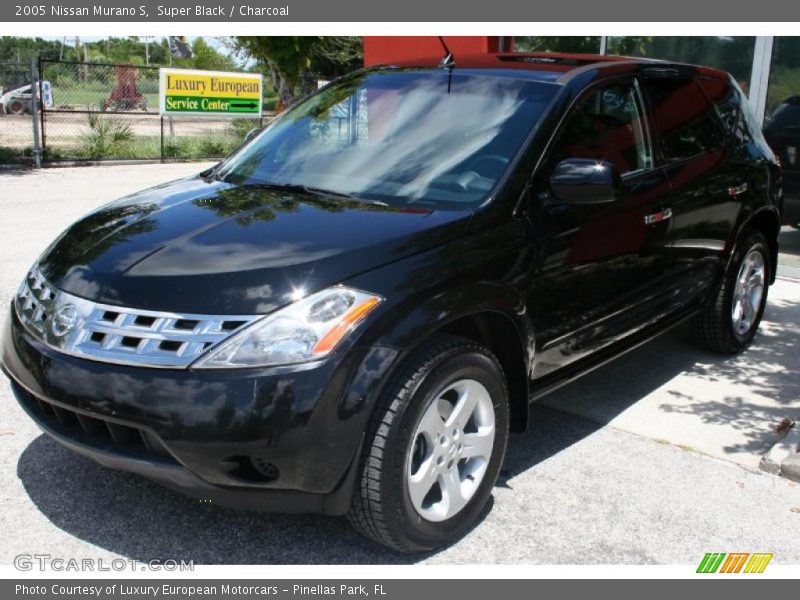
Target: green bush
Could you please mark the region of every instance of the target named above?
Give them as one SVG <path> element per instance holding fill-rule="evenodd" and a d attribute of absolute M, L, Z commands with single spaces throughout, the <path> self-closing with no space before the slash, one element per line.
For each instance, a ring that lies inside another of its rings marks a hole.
<path fill-rule="evenodd" d="M 56 161 L 63 160 L 68 157 L 60 148 L 54 147 L 49 147 L 45 149 L 43 159 L 46 161 Z"/>
<path fill-rule="evenodd" d="M 202 139 L 198 147 L 199 157 L 220 157 L 225 155 L 229 152 L 228 148 L 230 144 L 226 144 L 223 140 L 213 139 Z"/>
<path fill-rule="evenodd" d="M 112 157 L 120 153 L 133 138 L 133 132 L 130 126 L 111 116 L 102 116 L 91 112 L 87 116 L 89 130 L 80 137 L 80 153 L 84 158 L 99 159 Z"/>
<path fill-rule="evenodd" d="M 187 143 L 183 140 L 173 139 L 164 142 L 163 149 L 163 158 L 185 158 L 187 154 Z"/>
<path fill-rule="evenodd" d="M 12 164 L 18 162 L 20 158 L 22 158 L 24 154 L 22 150 L 14 148 L 4 147 L 6 146 L 0 146 L 0 164 Z"/>

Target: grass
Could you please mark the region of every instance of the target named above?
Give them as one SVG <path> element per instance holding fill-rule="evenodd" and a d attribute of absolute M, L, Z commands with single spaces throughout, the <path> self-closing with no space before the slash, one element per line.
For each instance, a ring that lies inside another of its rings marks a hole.
<path fill-rule="evenodd" d="M 53 89 L 53 98 L 56 107 L 63 106 L 77 106 L 86 107 L 90 106 L 96 108 L 102 107 L 104 102 L 110 97 L 111 90 L 96 91 L 89 89 L 73 88 L 68 90 L 58 89 Z M 146 93 L 144 95 L 147 100 L 147 105 L 149 110 L 154 111 L 158 110 L 158 93 Z"/>
<path fill-rule="evenodd" d="M 48 160 L 67 159 L 90 160 L 161 159 L 161 141 L 158 135 L 152 136 L 135 136 L 123 143 L 107 147 L 102 155 L 96 152 L 96 147 L 87 145 L 80 140 L 73 138 L 54 140 L 48 146 Z M 175 136 L 164 140 L 164 158 L 178 159 L 222 158 L 238 147 L 239 141 L 231 136 L 222 135 L 200 136 Z"/>

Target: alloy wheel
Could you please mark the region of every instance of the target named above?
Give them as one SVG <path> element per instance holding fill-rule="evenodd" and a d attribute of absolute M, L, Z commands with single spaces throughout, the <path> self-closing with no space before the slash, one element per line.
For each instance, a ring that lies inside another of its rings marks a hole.
<path fill-rule="evenodd" d="M 760 250 L 754 249 L 747 254 L 740 267 L 734 287 L 731 315 L 734 331 L 739 335 L 744 335 L 750 330 L 758 315 L 765 289 L 765 264 L 764 257 Z"/>
<path fill-rule="evenodd" d="M 493 450 L 495 435 L 495 411 L 490 394 L 480 382 L 470 379 L 462 379 L 448 385 L 438 393 L 423 414 L 410 444 L 406 461 L 406 485 L 413 506 L 419 515 L 429 521 L 440 522 L 451 518 L 464 508 L 479 487 L 487 469 Z"/>

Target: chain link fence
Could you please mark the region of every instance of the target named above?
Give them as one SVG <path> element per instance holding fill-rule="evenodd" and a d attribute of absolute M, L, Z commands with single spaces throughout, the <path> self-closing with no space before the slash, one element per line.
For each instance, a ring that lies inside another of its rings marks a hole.
<path fill-rule="evenodd" d="M 44 99 L 39 114 L 41 148 L 45 161 L 158 160 L 216 159 L 226 156 L 240 145 L 249 130 L 267 124 L 273 113 L 265 113 L 258 117 L 226 117 L 179 115 L 163 116 L 159 114 L 159 67 L 39 60 L 38 65 L 40 98 Z M 0 164 L 27 161 L 34 153 L 30 92 L 17 93 L 21 87 L 30 85 L 31 64 L 0 63 L 0 103 L 6 93 L 6 106 L 0 106 Z M 297 84 L 294 91 L 298 99 L 315 92 L 326 79 L 314 73 L 306 73 Z M 270 108 L 276 102 L 273 97 L 264 104 Z M 16 102 L 11 112 L 9 102 Z"/>
<path fill-rule="evenodd" d="M 158 96 L 159 72 L 157 67 L 40 61 L 40 80 L 51 89 L 53 105 L 42 110 L 42 137 L 45 160 L 133 160 L 154 159 L 169 160 L 222 158 L 241 144 L 248 130 L 263 125 L 264 118 L 238 118 L 203 116 L 162 116 L 158 114 Z"/>
<path fill-rule="evenodd" d="M 24 93 L 24 88 L 30 85 L 30 64 L 20 63 L 0 63 L 0 164 L 16 162 L 32 157 L 33 138 L 29 102 L 30 93 Z"/>

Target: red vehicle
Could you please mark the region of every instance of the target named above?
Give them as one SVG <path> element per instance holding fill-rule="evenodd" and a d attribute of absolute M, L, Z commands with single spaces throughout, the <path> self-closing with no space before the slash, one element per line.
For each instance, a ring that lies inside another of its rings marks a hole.
<path fill-rule="evenodd" d="M 117 86 L 112 91 L 110 96 L 104 103 L 102 107 L 104 111 L 110 110 L 129 111 L 138 109 L 146 112 L 148 106 L 147 99 L 138 89 L 136 82 L 136 70 L 132 67 L 117 65 L 115 69 L 117 82 Z"/>

